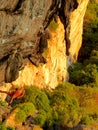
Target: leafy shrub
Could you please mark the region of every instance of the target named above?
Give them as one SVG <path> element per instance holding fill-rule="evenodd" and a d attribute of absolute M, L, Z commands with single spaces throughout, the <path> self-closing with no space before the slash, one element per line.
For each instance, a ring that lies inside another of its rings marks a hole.
<path fill-rule="evenodd" d="M 88 6 L 84 19 L 83 35 L 83 44 L 81 49 L 80 50 L 79 57 L 79 61 L 83 61 L 84 59 L 88 59 L 92 50 L 97 50 L 98 52 L 98 2 L 95 0 L 90 0 L 89 4 L 88 5 Z"/>
<path fill-rule="evenodd" d="M 30 86 L 32 87 L 26 88 L 26 93 L 24 99 L 25 102 L 29 102 L 28 101 L 33 103 L 37 109 L 42 109 L 46 111 L 47 112 L 50 108 L 50 104 L 49 106 L 50 103 L 48 98 L 44 91 L 42 91 L 36 87 L 34 86 Z"/>
<path fill-rule="evenodd" d="M 44 110 L 40 109 L 38 113 L 38 116 L 33 120 L 37 123 L 35 124 L 40 124 L 40 126 L 43 126 L 45 123 L 47 119 L 47 114 Z"/>
<path fill-rule="evenodd" d="M 94 121 L 92 117 L 93 116 L 87 115 L 81 119 L 81 124 L 90 125 L 94 123 Z"/>
<path fill-rule="evenodd" d="M 38 121 L 39 122 L 41 126 L 45 123 L 47 123 L 49 125 L 51 121 L 52 116 L 51 115 L 51 111 L 50 102 L 47 96 L 44 91 L 41 90 L 34 86 L 30 86 L 32 87 L 26 88 L 26 93 L 24 99 L 25 102 L 29 102 L 28 101 L 33 103 L 35 107 L 38 111 L 37 118 L 36 116 L 35 120 L 38 125 Z M 46 116 L 46 117 L 43 116 L 47 115 Z M 42 117 L 42 121 L 41 119 Z M 45 119 L 47 120 L 44 120 Z"/>
<path fill-rule="evenodd" d="M 48 27 L 51 31 L 56 31 L 56 30 L 58 27 L 58 22 L 57 24 L 54 20 L 54 18 L 50 23 Z"/>
<path fill-rule="evenodd" d="M 92 88 L 89 86 L 84 85 L 84 86 L 79 87 L 79 89 L 80 95 L 79 93 L 80 96 L 79 103 L 83 111 L 84 108 L 86 111 L 85 113 L 89 114 L 88 113 L 91 115 L 96 114 L 94 113 L 98 114 L 98 106 L 97 102 L 98 94 L 98 88 L 94 87 L 96 88 Z"/>
<path fill-rule="evenodd" d="M 6 102 L 5 102 L 1 100 L 0 101 L 0 106 L 2 106 L 7 107 L 7 106 Z"/>
<path fill-rule="evenodd" d="M 28 116 L 32 116 L 36 108 L 37 110 L 37 112 L 35 117 L 34 118 L 35 124 L 37 124 L 41 126 L 42 127 L 49 127 L 53 125 L 60 125 L 68 127 L 72 127 L 78 125 L 78 123 L 87 124 L 91 124 L 96 120 L 97 122 L 98 112 L 98 88 L 95 87 L 93 88 L 88 85 L 84 85 L 80 87 L 78 85 L 78 87 L 73 84 L 69 83 L 62 83 L 57 86 L 56 89 L 50 92 L 48 92 L 49 97 L 49 99 L 45 93 L 45 91 L 43 91 L 37 88 L 33 88 L 35 87 L 33 86 L 29 88 L 26 88 L 26 93 L 27 91 L 29 95 L 26 94 L 24 98 L 25 103 L 16 105 L 15 108 L 18 108 L 18 112 L 16 114 L 16 120 L 20 122 L 25 122 L 25 121 Z"/>
<path fill-rule="evenodd" d="M 4 123 L 0 122 L 0 130 L 7 130 L 7 129 Z"/>
<path fill-rule="evenodd" d="M 7 130 L 14 130 L 16 129 L 10 126 L 7 126 Z"/>
<path fill-rule="evenodd" d="M 16 114 L 16 120 L 19 121 L 24 122 L 28 116 L 33 115 L 35 110 L 35 107 L 32 103 L 28 102 L 29 103 L 20 104 L 16 106 L 18 108 L 18 112 Z"/>
<path fill-rule="evenodd" d="M 98 100 L 98 88 L 94 87 L 95 88 L 91 88 L 90 86 L 85 85 L 80 87 L 79 88 L 79 97 L 80 95 L 79 102 L 81 116 L 81 120 L 80 123 L 89 125 L 90 124 L 95 124 L 93 123 L 97 122 L 98 116 L 98 102 L 97 104 Z"/>
<path fill-rule="evenodd" d="M 84 65 L 92 64 L 96 64 L 96 66 L 98 66 L 98 51 L 96 50 L 92 50 L 92 51 L 89 58 L 85 60 L 84 61 Z M 97 67 L 97 68 L 98 68 L 98 67 Z"/>
<path fill-rule="evenodd" d="M 91 55 L 92 56 L 97 56 L 98 58 L 98 51 L 96 50 L 92 50 Z"/>
<path fill-rule="evenodd" d="M 0 130 L 14 130 L 16 129 L 10 126 L 6 126 L 4 123 L 0 122 Z"/>
<path fill-rule="evenodd" d="M 21 104 L 20 104 L 17 106 L 19 109 L 24 111 L 27 116 L 30 115 L 32 115 L 33 114 L 35 110 L 35 106 L 30 102 L 25 103 Z"/>
<path fill-rule="evenodd" d="M 15 118 L 17 122 L 25 122 L 27 115 L 26 117 L 26 113 L 22 110 L 19 110 L 16 114 Z"/>
<path fill-rule="evenodd" d="M 51 106 L 53 106 L 54 119 L 53 119 L 55 124 L 60 124 L 58 125 L 62 124 L 64 126 L 72 127 L 78 124 L 80 120 L 79 115 L 79 106 L 78 101 L 75 96 L 75 93 L 71 93 L 75 91 L 74 88 L 75 86 L 68 83 L 67 84 L 65 83 L 63 84 L 58 85 L 58 86 L 54 91 L 51 98 Z M 69 89 L 69 91 L 68 88 L 68 86 L 70 86 Z M 67 89 L 68 91 L 68 92 L 67 94 Z"/>
<path fill-rule="evenodd" d="M 85 68 L 84 66 L 85 75 L 84 79 L 86 79 L 88 81 L 83 84 L 94 83 L 96 84 L 96 82 L 97 78 L 96 80 L 97 72 L 97 66 L 94 64 L 88 64 Z"/>
<path fill-rule="evenodd" d="M 80 86 L 80 85 L 93 83 L 97 84 L 97 73 L 98 75 L 97 66 L 94 64 L 88 64 L 85 66 L 80 66 L 80 68 L 77 67 L 77 68 L 78 69 L 74 69 L 74 67 L 72 68 L 71 66 L 69 69 L 69 78 L 70 76 L 69 82 L 73 83 Z M 75 68 L 76 68 L 77 65 L 76 63 Z"/>

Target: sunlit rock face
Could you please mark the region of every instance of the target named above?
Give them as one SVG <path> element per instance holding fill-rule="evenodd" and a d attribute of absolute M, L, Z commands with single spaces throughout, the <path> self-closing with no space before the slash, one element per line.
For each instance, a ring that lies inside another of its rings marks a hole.
<path fill-rule="evenodd" d="M 71 0 L 68 0 L 69 4 L 64 0 L 63 2 L 67 3 L 65 7 L 67 7 L 62 9 L 63 5 L 63 4 L 58 1 L 60 0 L 57 0 L 56 8 L 51 8 L 56 5 L 55 4 L 55 0 L 53 0 L 53 4 L 51 0 L 45 0 L 45 7 L 44 5 L 44 1 L 42 1 L 43 3 L 42 7 L 44 7 L 42 11 L 43 12 L 41 15 L 42 19 L 38 18 L 38 23 L 41 19 L 41 24 L 39 28 L 39 26 L 37 26 L 36 21 L 34 21 L 35 23 L 30 25 L 35 25 L 33 31 L 30 26 L 29 31 L 27 30 L 20 32 L 16 30 L 16 33 L 19 32 L 19 35 L 17 35 L 18 38 L 18 36 L 25 33 L 25 35 L 23 35 L 22 39 L 18 39 L 18 42 L 16 37 L 11 41 L 10 39 L 10 45 L 8 41 L 7 43 L 7 47 L 4 40 L 3 42 L 4 42 L 1 46 L 1 48 L 4 44 L 7 52 L 2 53 L 1 58 L 4 56 L 13 54 L 12 53 L 13 49 L 20 49 L 16 52 L 21 52 L 22 55 L 24 59 L 22 60 L 26 59 L 26 64 L 23 70 L 19 71 L 19 77 L 14 81 L 13 82 L 14 85 L 23 86 L 27 86 L 34 85 L 39 87 L 40 88 L 53 88 L 53 89 L 59 84 L 57 83 L 68 81 L 68 74 L 67 69 L 72 63 L 76 61 L 78 56 L 78 52 L 80 48 L 82 43 L 83 23 L 83 17 L 84 17 L 87 6 L 89 0 L 78 0 L 78 5 L 79 6 L 74 6 L 77 1 L 77 0 L 72 0 L 73 4 L 71 4 Z M 38 58 L 37 52 L 41 50 L 39 49 L 40 31 L 42 34 L 44 29 L 45 30 L 49 32 L 49 35 L 48 42 L 47 46 L 42 54 L 42 55 L 46 60 L 46 62 L 42 62 L 38 61 L 40 63 L 36 65 L 35 65 L 31 63 L 30 59 L 27 57 L 32 55 Z M 54 15 L 54 14 L 58 15 L 58 19 L 56 21 L 58 25 L 56 29 L 53 31 L 48 27 L 50 16 Z M 18 12 L 15 10 L 11 10 L 15 12 L 8 12 L 8 17 L 9 15 L 12 19 L 14 15 L 16 18 L 20 17 L 20 12 L 16 13 Z M 32 11 L 29 13 L 35 12 L 29 6 L 39 7 L 37 1 L 33 1 L 36 2 L 32 4 L 29 0 L 28 8 L 25 9 Z M 23 16 L 29 14 L 28 10 L 25 14 L 24 8 L 28 5 L 25 2 L 28 2 L 27 0 L 21 4 L 21 9 L 23 9 Z M 60 13 L 63 17 L 62 12 L 62 10 L 66 9 L 65 14 L 66 14 L 64 18 L 60 17 Z M 9 86 L 10 87 L 4 87 L 4 84 L 0 89 L 6 88 L 4 89 L 7 90 L 11 87 L 11 84 L 5 84 Z M 32 22 L 36 19 L 34 14 L 34 18 L 28 17 L 28 21 Z M 73 6 L 72 9 L 68 8 L 67 4 Z M 68 39 L 70 42 L 69 48 L 67 45 L 68 41 L 65 40 Z M 28 39 L 25 38 L 26 34 L 28 34 Z M 66 39 L 65 36 L 66 32 L 69 32 L 67 33 L 67 37 Z M 54 11 L 59 8 L 59 12 Z M 24 49 L 20 47 L 24 47 L 24 46 L 26 42 L 26 45 Z M 3 9 L 0 13 L 4 14 Z M 17 25 L 18 29 L 20 29 L 19 26 L 21 24 Z M 2 70 L 6 68 L 2 67 L 0 70 Z M 49 13 L 44 13 L 44 11 L 48 11 L 48 12 Z M 25 22 L 24 24 L 28 25 L 29 22 L 27 23 Z M 4 79 L 4 75 L 2 75 L 2 79 Z M 23 27 L 23 31 L 25 29 L 22 25 L 21 28 Z M 15 35 L 11 34 L 12 38 L 13 37 Z M 14 42 L 16 43 L 17 42 L 13 48 Z M 69 51 L 69 54 L 67 54 L 67 51 Z M 7 60 L 4 64 L 6 65 Z M 69 10 L 70 16 L 68 13 Z M 4 4 L 4 8 L 6 8 L 5 6 Z M 21 18 L 21 22 L 22 24 L 22 20 Z M 66 22 L 64 25 L 64 21 Z M 35 29 L 38 28 L 37 31 Z M 28 49 L 28 45 L 30 45 L 29 47 Z M 2 74 L 6 73 L 2 72 Z M 37 10 L 39 10 L 38 7 Z M 48 10 L 50 9 L 50 12 Z M 26 17 L 21 17 L 24 18 Z M 10 18 L 9 21 L 11 20 Z M 44 22 L 44 27 L 43 25 Z"/>
<path fill-rule="evenodd" d="M 13 86 L 9 83 L 5 84 L 6 83 L 2 84 L 0 87 L 0 90 L 5 91 L 9 91 L 9 89 Z M 7 95 L 8 94 L 2 93 L 0 93 L 0 101 L 2 99 L 4 101 Z"/>
<path fill-rule="evenodd" d="M 41 88 L 45 88 L 46 87 L 51 88 L 55 88 L 58 84 L 59 83 L 68 80 L 68 78 L 67 67 L 77 60 L 79 50 L 81 46 L 82 42 L 83 24 L 83 17 L 84 17 L 87 6 L 89 0 L 80 0 L 79 3 L 78 8 L 71 13 L 70 20 L 70 31 L 69 38 L 71 42 L 69 50 L 70 53 L 69 56 L 66 56 L 66 41 L 64 40 L 64 36 L 65 32 L 64 27 L 59 18 L 58 21 L 58 26 L 56 30 L 57 31 L 52 32 L 51 30 L 51 37 L 48 41 L 48 47 L 46 51 L 47 56 L 46 57 L 47 63 L 45 64 L 41 64 L 37 67 L 28 62 L 24 69 L 24 70 L 21 71 L 20 74 L 19 78 L 14 82 L 15 84 L 24 85 L 35 85 Z"/>
<path fill-rule="evenodd" d="M 79 50 L 82 44 L 82 40 L 83 28 L 83 21 L 84 17 L 88 2 L 90 1 L 88 0 L 78 0 L 79 4 L 77 9 L 71 13 L 70 20 L 71 27 L 70 30 L 70 34 L 69 38 L 70 36 L 71 45 L 69 50 L 72 57 L 72 60 L 75 61 L 77 60 Z"/>
<path fill-rule="evenodd" d="M 60 20 L 58 18 L 58 26 L 56 30 L 55 31 L 51 31 L 51 37 L 48 41 L 48 45 L 46 49 L 43 54 L 46 59 L 46 64 L 39 64 L 39 66 L 37 67 L 33 65 L 31 64 L 33 63 L 28 62 L 24 69 L 24 70 L 21 71 L 20 74 L 19 78 L 14 82 L 15 84 L 26 85 L 35 85 L 41 88 L 49 87 L 50 88 L 55 88 L 59 82 L 64 82 L 66 79 L 67 68 L 66 67 L 66 54 L 65 56 L 66 45 L 64 39 L 64 27 Z"/>

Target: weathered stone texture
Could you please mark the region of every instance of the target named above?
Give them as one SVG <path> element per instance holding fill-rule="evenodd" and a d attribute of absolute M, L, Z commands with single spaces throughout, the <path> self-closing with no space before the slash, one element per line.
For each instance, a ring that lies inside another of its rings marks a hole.
<path fill-rule="evenodd" d="M 44 29 L 43 25 L 49 9 L 52 4 L 52 1 L 50 0 L 42 0 L 40 3 L 40 0 L 34 1 L 36 0 L 20 0 L 22 1 L 16 0 L 8 0 L 10 1 L 5 0 L 1 0 L 0 3 L 0 58 L 1 62 L 3 62 L 2 64 L 9 59 L 9 56 L 13 55 L 14 51 L 18 53 L 21 53 L 22 57 L 25 58 L 32 54 L 35 55 L 37 54 L 39 48 L 38 47 L 40 36 L 44 31 Z M 3 79 L 8 82 L 14 81 L 13 80 L 9 80 Z M 19 70 L 19 68 L 18 67 L 16 68 L 18 72 Z M 12 63 L 14 67 L 16 65 Z M 10 77 L 12 76 L 10 72 Z M 5 69 L 3 66 L 2 69 Z M 3 72 L 2 75 L 5 75 Z M 15 77 L 17 77 L 17 76 L 12 75 Z M 9 66 L 5 67 L 8 68 Z M 1 82 L 2 80 L 2 79 L 0 80 Z M 14 61 L 14 56 L 13 59 Z M 15 80 L 16 78 L 13 79 Z M 12 69 L 14 70 L 14 68 Z M 15 56 L 16 58 L 16 55 Z M 16 64 L 17 66 L 17 63 Z"/>
<path fill-rule="evenodd" d="M 88 2 L 90 1 L 88 0 L 80 0 L 79 3 L 78 8 L 76 10 L 71 13 L 70 19 L 70 23 L 71 27 L 70 30 L 70 34 L 69 38 L 71 43 L 69 51 L 72 56 L 73 56 L 73 60 L 76 61 L 77 59 L 79 50 L 82 44 L 82 40 L 83 28 L 83 21 L 84 17 Z"/>
<path fill-rule="evenodd" d="M 80 1 L 74 0 L 37 0 L 1 0 L 0 3 L 0 71 L 1 69 L 0 78 L 0 82 L 12 82 L 13 80 L 17 80 L 13 83 L 23 86 L 24 85 L 31 85 L 31 84 L 39 86 L 41 88 L 47 87 L 51 88 L 55 88 L 59 82 L 63 82 L 68 80 L 68 76 L 67 69 L 69 65 L 77 59 L 78 52 L 80 48 L 82 40 L 83 19 L 87 5 L 89 0 L 84 0 Z M 49 30 L 48 26 L 55 15 L 57 17 L 57 21 L 58 26 L 57 30 L 53 32 L 53 31 Z M 48 33 L 46 36 L 46 31 Z M 41 43 L 42 41 L 45 45 Z M 19 74 L 19 79 L 18 77 Z"/>

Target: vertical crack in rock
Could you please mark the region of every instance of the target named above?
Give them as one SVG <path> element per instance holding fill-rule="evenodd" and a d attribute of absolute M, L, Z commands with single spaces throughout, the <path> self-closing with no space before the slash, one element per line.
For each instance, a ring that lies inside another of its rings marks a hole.
<path fill-rule="evenodd" d="M 13 12 L 18 11 L 21 7 L 22 4 L 24 0 L 19 0 L 13 11 Z"/>
<path fill-rule="evenodd" d="M 62 0 L 53 0 L 52 3 L 52 4 L 49 10 L 45 19 L 44 26 L 44 28 L 48 28 L 47 27 L 50 23 L 55 14 L 57 14 L 58 9 L 60 8 L 62 3 L 61 4 Z"/>
<path fill-rule="evenodd" d="M 70 16 L 71 12 L 75 10 L 77 8 L 78 4 L 77 0 L 62 0 L 61 7 L 60 9 L 59 7 L 58 13 L 59 11 L 59 16 L 64 26 L 65 30 L 65 34 L 66 48 L 66 55 L 69 55 L 70 41 L 69 37 L 70 31 Z"/>
<path fill-rule="evenodd" d="M 65 30 L 65 34 L 66 48 L 66 55 L 69 55 L 70 41 L 69 37 L 70 31 L 70 16 L 71 12 L 75 10 L 77 8 L 78 4 L 77 0 L 53 0 L 52 4 L 47 14 L 44 24 L 44 28 L 48 28 L 47 27 L 51 21 L 54 16 L 55 18 L 55 14 L 59 16 L 62 23 L 63 23 Z"/>

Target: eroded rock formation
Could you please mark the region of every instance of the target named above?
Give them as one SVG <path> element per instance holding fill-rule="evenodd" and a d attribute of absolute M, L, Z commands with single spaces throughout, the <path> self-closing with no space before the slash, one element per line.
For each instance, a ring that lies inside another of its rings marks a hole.
<path fill-rule="evenodd" d="M 10 82 L 14 81 L 14 84 L 22 85 L 32 85 L 30 84 L 36 85 L 42 88 L 45 87 L 55 88 L 58 83 L 68 80 L 67 68 L 72 62 L 76 61 L 81 44 L 82 40 L 82 31 L 83 19 L 87 5 L 89 0 L 40 0 L 2 0 L 0 2 L 0 82 Z M 56 30 L 52 32 L 49 28 L 50 23 L 53 19 L 58 25 Z"/>

